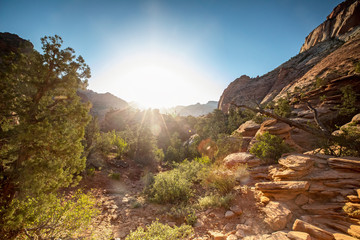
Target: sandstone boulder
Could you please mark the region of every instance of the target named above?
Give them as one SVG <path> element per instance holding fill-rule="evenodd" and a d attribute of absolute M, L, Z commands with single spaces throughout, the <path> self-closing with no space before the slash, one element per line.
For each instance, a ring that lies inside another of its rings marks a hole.
<path fill-rule="evenodd" d="M 252 120 L 248 120 L 250 121 L 247 121 L 241 125 L 240 126 L 236 131 L 238 133 L 242 135 L 240 136 L 247 137 L 254 137 L 256 133 L 260 128 L 261 125 L 257 123 Z"/>
<path fill-rule="evenodd" d="M 249 167 L 255 167 L 260 165 L 261 164 L 261 160 L 250 153 L 241 152 L 239 153 L 235 153 L 231 154 L 224 158 L 224 165 L 229 168 L 231 168 L 240 165 L 246 165 Z"/>
<path fill-rule="evenodd" d="M 257 183 L 255 184 L 255 188 L 260 191 L 263 192 L 264 195 L 268 197 L 273 197 L 277 200 L 287 200 L 294 199 L 297 195 L 306 191 L 309 189 L 309 183 L 306 181 L 283 181 L 279 182 L 265 182 Z"/>
<path fill-rule="evenodd" d="M 287 206 L 282 203 L 273 201 L 270 201 L 267 205 L 263 210 L 266 216 L 264 221 L 269 225 L 272 230 L 276 231 L 284 229 L 289 221 L 290 221 L 292 216 L 292 212 L 287 208 Z"/>
<path fill-rule="evenodd" d="M 210 231 L 208 232 L 211 237 L 211 239 L 216 240 L 226 240 L 227 236 L 224 234 L 220 232 L 216 231 Z"/>
<path fill-rule="evenodd" d="M 288 231 L 287 237 L 291 239 L 292 240 L 311 240 L 311 238 L 309 234 L 304 232 L 294 231 L 290 231 L 289 233 Z"/>
<path fill-rule="evenodd" d="M 286 168 L 298 171 L 302 171 L 306 170 L 310 168 L 314 165 L 314 161 L 312 156 L 311 155 L 299 154 L 293 154 L 286 156 L 279 159 L 279 164 Z"/>
<path fill-rule="evenodd" d="M 328 161 L 329 165 L 333 168 L 348 169 L 360 172 L 360 158 L 354 157 L 342 157 L 340 158 L 329 158 Z"/>
<path fill-rule="evenodd" d="M 317 240 L 333 240 L 335 239 L 332 233 L 331 233 L 313 225 L 298 219 L 296 219 L 293 225 L 292 229 L 295 231 L 305 232 L 307 233 L 313 238 Z"/>

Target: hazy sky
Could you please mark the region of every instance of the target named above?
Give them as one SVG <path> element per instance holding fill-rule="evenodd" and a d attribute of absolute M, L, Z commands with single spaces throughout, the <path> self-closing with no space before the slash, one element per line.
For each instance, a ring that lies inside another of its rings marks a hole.
<path fill-rule="evenodd" d="M 305 38 L 316 26 L 323 22 L 340 0 L 204 0 L 72 0 L 49 0 L 45 1 L 29 0 L 0 0 L 0 31 L 14 33 L 32 42 L 37 50 L 40 50 L 40 37 L 57 34 L 63 38 L 65 47 L 69 46 L 75 49 L 76 53 L 82 55 L 92 70 L 92 77 L 89 82 L 89 88 L 98 92 L 110 92 L 127 101 L 135 101 L 145 106 L 155 107 L 193 104 L 199 102 L 204 103 L 210 100 L 218 100 L 224 89 L 235 79 L 244 74 L 254 77 L 265 74 L 298 53 Z"/>

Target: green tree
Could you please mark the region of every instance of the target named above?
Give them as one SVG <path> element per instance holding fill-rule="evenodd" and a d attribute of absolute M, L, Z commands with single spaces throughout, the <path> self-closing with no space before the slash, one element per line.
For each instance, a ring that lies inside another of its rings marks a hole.
<path fill-rule="evenodd" d="M 274 110 L 274 113 L 278 115 L 279 116 L 287 118 L 290 117 L 291 113 L 291 108 L 289 100 L 288 100 L 284 98 L 280 98 L 276 103 Z"/>
<path fill-rule="evenodd" d="M 61 49 L 62 39 L 57 35 L 53 37 L 45 37 L 41 39 L 43 54 L 33 51 L 27 54 L 13 53 L 0 61 L 0 105 L 0 178 L 1 182 L 0 201 L 0 235 L 6 239 L 12 239 L 26 231 L 36 237 L 39 225 L 43 227 L 49 223 L 45 221 L 35 225 L 30 224 L 35 219 L 28 219 L 29 214 L 35 215 L 41 211 L 52 208 L 54 197 L 58 189 L 78 183 L 78 174 L 85 168 L 85 159 L 82 155 L 83 149 L 81 142 L 84 136 L 84 129 L 89 120 L 88 106 L 82 103 L 77 95 L 76 91 L 85 84 L 90 76 L 90 70 L 81 56 L 76 57 L 72 48 Z M 42 205 L 35 208 L 19 208 L 30 198 Z M 41 201 L 41 199 L 49 199 L 49 201 Z"/>

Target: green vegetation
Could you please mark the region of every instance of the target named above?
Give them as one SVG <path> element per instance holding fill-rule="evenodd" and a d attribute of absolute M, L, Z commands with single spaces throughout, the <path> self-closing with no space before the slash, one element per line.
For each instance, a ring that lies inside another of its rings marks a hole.
<path fill-rule="evenodd" d="M 316 77 L 315 82 L 315 88 L 318 88 L 326 85 L 327 83 L 328 85 L 328 80 L 327 80 L 323 78 Z"/>
<path fill-rule="evenodd" d="M 356 104 L 357 99 L 357 95 L 355 91 L 353 90 L 351 86 L 345 86 L 340 89 L 342 93 L 341 101 L 341 105 L 337 106 L 339 113 L 340 116 L 351 116 L 355 114 L 359 108 Z"/>
<path fill-rule="evenodd" d="M 360 73 L 360 61 L 356 63 L 355 66 L 355 73 Z"/>
<path fill-rule="evenodd" d="M 281 156 L 284 153 L 290 152 L 291 148 L 280 138 L 267 132 L 266 132 L 262 135 L 258 135 L 256 138 L 258 142 L 257 142 L 251 147 L 250 152 L 251 153 L 255 155 L 264 161 L 269 163 L 276 162 Z"/>
<path fill-rule="evenodd" d="M 274 108 L 274 113 L 279 116 L 285 117 L 286 118 L 290 117 L 291 113 L 291 108 L 289 100 L 288 100 L 284 98 L 280 98 L 276 103 L 276 104 Z"/>
<path fill-rule="evenodd" d="M 151 240 L 155 239 L 160 240 L 174 240 L 185 239 L 193 234 L 193 230 L 191 226 L 187 225 L 183 225 L 179 227 L 175 226 L 173 228 L 165 224 L 160 223 L 156 221 L 151 224 L 151 225 L 147 226 L 146 230 L 141 227 L 139 227 L 134 231 L 129 234 L 126 238 L 126 240 Z"/>
<path fill-rule="evenodd" d="M 196 223 L 197 219 L 196 212 L 194 206 L 191 205 L 181 204 L 179 206 L 175 206 L 170 209 L 169 216 L 173 217 L 173 218 L 182 220 L 187 224 L 191 226 L 192 226 Z"/>
<path fill-rule="evenodd" d="M 236 183 L 236 177 L 233 171 L 223 168 L 214 167 L 211 171 L 208 172 L 205 178 L 204 177 L 202 183 L 207 189 L 211 190 L 215 190 L 218 194 L 225 195 L 231 192 L 234 187 Z"/>
<path fill-rule="evenodd" d="M 89 107 L 81 102 L 75 91 L 84 86 L 90 76 L 90 70 L 81 56 L 76 57 L 72 48 L 61 49 L 62 40 L 59 36 L 41 38 L 43 54 L 34 51 L 26 53 L 13 53 L 3 58 L 0 64 L 0 146 L 0 177 L 1 181 L 0 202 L 0 235 L 5 239 L 21 238 L 26 235 L 36 238 L 72 235 L 76 233 L 75 228 L 86 225 L 88 221 L 97 211 L 90 211 L 94 207 L 93 203 L 87 195 L 81 195 L 68 201 L 58 197 L 58 190 L 77 184 L 80 179 L 79 174 L 84 170 L 85 164 L 82 141 L 84 137 L 84 130 L 89 121 L 88 111 Z M 74 210 L 80 211 L 80 215 L 74 215 Z"/>
<path fill-rule="evenodd" d="M 214 194 L 212 193 L 210 194 L 205 196 L 198 199 L 198 204 L 201 210 L 202 209 L 206 209 L 216 207 L 222 207 L 227 208 L 230 206 L 230 202 L 234 199 L 234 195 L 233 194 L 229 194 L 222 196 L 218 194 Z"/>
<path fill-rule="evenodd" d="M 190 162 L 186 160 L 182 163 L 177 165 L 174 169 L 164 172 L 157 174 L 151 181 L 150 179 L 147 181 L 151 182 L 144 190 L 145 193 L 147 193 L 150 200 L 159 203 L 175 203 L 187 201 L 193 194 L 192 186 L 195 181 L 197 181 L 201 173 L 207 169 L 207 162 L 210 161 L 206 158 L 198 158 Z"/>

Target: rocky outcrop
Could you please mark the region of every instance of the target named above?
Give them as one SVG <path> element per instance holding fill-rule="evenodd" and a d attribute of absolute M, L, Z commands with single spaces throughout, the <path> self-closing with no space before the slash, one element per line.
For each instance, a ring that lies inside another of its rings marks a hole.
<path fill-rule="evenodd" d="M 304 52 L 314 46 L 318 43 L 329 39 L 338 38 L 344 38 L 344 35 L 352 31 L 355 31 L 357 26 L 360 25 L 360 2 L 357 0 L 347 0 L 335 7 L 333 11 L 328 16 L 326 20 L 316 28 L 306 37 L 305 42 L 301 48 L 300 52 Z"/>
<path fill-rule="evenodd" d="M 224 158 L 224 165 L 229 168 L 232 168 L 241 165 L 245 165 L 248 167 L 255 167 L 260 165 L 261 164 L 261 160 L 250 153 L 241 152 L 239 153 L 235 153 L 231 154 Z"/>
<path fill-rule="evenodd" d="M 328 82 L 343 76 L 348 76 L 354 74 L 354 64 L 360 61 L 360 18 L 359 14 L 360 6 L 359 1 L 350 0 L 345 2 L 334 9 L 333 13 L 329 15 L 329 19 L 324 24 L 324 31 L 331 31 L 323 35 L 321 31 L 316 31 L 311 34 L 304 45 L 302 52 L 297 55 L 270 72 L 260 77 L 252 78 L 244 75 L 232 82 L 224 91 L 219 102 L 219 109 L 225 112 L 228 111 L 232 102 L 238 105 L 252 105 L 256 102 L 266 103 L 272 100 L 277 100 L 288 95 L 308 96 L 307 92 L 311 91 L 315 85 L 316 79 L 320 78 Z M 315 107 L 322 107 L 326 110 L 325 115 L 335 111 L 329 111 L 335 104 L 339 103 L 339 99 L 333 100 L 331 93 L 326 100 L 328 106 L 321 103 Z M 340 85 L 333 85 L 331 89 L 339 91 Z M 300 106 L 301 111 L 307 111 L 306 106 Z M 317 95 L 317 100 L 319 103 L 319 98 L 324 95 Z"/>
<path fill-rule="evenodd" d="M 4 33 L 0 33 L 0 56 L 3 56 L 10 53 L 11 52 L 18 53 L 16 52 L 28 53 L 33 51 L 33 44 L 30 42 L 19 37 L 18 35 L 6 32 Z M 1 57 L 0 60 L 1 62 Z"/>

